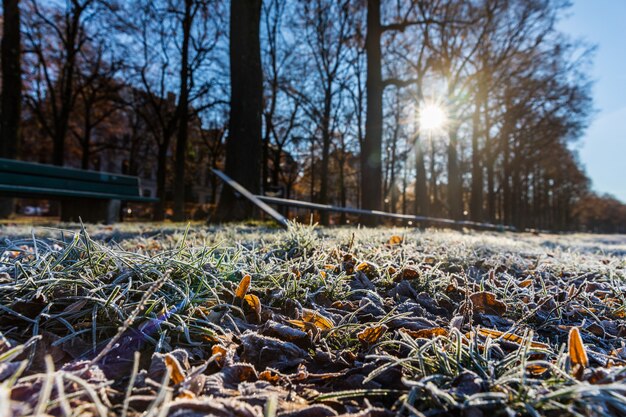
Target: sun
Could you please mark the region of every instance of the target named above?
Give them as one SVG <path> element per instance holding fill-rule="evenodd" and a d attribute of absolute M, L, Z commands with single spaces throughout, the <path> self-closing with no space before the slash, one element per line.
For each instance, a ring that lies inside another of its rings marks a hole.
<path fill-rule="evenodd" d="M 445 109 L 440 105 L 436 103 L 426 103 L 419 109 L 419 125 L 421 130 L 430 133 L 439 131 L 443 129 L 447 123 L 448 119 Z"/>

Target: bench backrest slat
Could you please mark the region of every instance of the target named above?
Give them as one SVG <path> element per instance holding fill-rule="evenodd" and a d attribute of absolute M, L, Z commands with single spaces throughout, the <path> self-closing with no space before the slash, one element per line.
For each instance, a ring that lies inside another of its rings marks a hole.
<path fill-rule="evenodd" d="M 0 158 L 0 172 L 13 173 L 19 173 L 47 177 L 56 178 L 77 179 L 83 181 L 104 182 L 108 182 L 129 185 L 137 185 L 137 177 L 112 173 L 63 167 Z"/>
<path fill-rule="evenodd" d="M 0 158 L 0 184 L 8 184 L 17 186 L 45 188 L 49 189 L 81 191 L 99 193 L 117 194 L 123 196 L 139 196 L 141 191 L 138 177 L 103 172 L 83 170 L 5 159 Z"/>

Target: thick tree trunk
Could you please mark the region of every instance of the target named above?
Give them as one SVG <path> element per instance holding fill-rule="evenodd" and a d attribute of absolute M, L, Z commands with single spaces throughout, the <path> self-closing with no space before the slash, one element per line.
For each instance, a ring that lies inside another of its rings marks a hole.
<path fill-rule="evenodd" d="M 21 53 L 19 0 L 3 0 L 3 35 L 1 45 L 2 77 L 2 89 L 0 123 L 0 157 L 15 159 L 19 153 L 21 106 Z M 0 218 L 5 218 L 13 214 L 15 201 L 11 198 L 0 198 Z"/>
<path fill-rule="evenodd" d="M 261 137 L 263 81 L 259 36 L 261 8 L 262 0 L 232 0 L 230 14 L 230 59 L 231 81 L 231 98 L 229 132 L 226 149 L 226 174 L 232 178 L 253 194 L 258 194 L 261 189 L 261 162 L 259 157 L 262 151 L 262 141 Z M 254 213 L 253 204 L 236 197 L 231 187 L 223 186 L 216 218 L 221 221 L 242 220 L 252 217 Z"/>
<path fill-rule="evenodd" d="M 182 24 L 183 28 L 183 41 L 182 39 L 180 82 L 180 93 L 178 109 L 179 113 L 179 125 L 176 148 L 175 169 L 174 194 L 174 221 L 183 221 L 185 218 L 185 166 L 187 151 L 189 114 L 188 104 L 189 98 L 189 45 L 191 33 L 193 0 L 185 0 L 185 12 Z"/>
<path fill-rule="evenodd" d="M 382 33 L 380 7 L 380 0 L 368 0 L 366 48 L 367 56 L 367 79 L 366 84 L 367 102 L 365 136 L 361 156 L 361 208 L 369 210 L 380 210 L 382 201 L 382 159 L 381 155 L 382 141 L 382 129 L 383 113 L 382 108 L 383 88 L 381 61 L 381 37 Z M 363 219 L 364 224 L 373 225 L 377 224 L 377 219 L 371 215 Z"/>
<path fill-rule="evenodd" d="M 18 0 L 3 0 L 3 35 L 1 45 L 2 77 L 1 118 L 1 130 L 0 157 L 13 159 L 17 157 L 19 148 L 19 132 L 21 112 L 21 89 L 22 85 L 21 76 L 20 20 Z"/>

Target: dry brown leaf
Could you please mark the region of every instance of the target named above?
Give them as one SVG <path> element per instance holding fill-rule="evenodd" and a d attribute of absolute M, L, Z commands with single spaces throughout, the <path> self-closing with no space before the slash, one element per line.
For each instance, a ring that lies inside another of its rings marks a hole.
<path fill-rule="evenodd" d="M 387 331 L 388 327 L 384 324 L 382 325 L 369 326 L 357 334 L 357 337 L 360 342 L 370 344 L 374 343 Z"/>
<path fill-rule="evenodd" d="M 519 287 L 525 288 L 531 285 L 532 285 L 533 281 L 532 279 L 527 279 L 525 280 L 524 280 L 519 283 Z"/>
<path fill-rule="evenodd" d="M 246 294 L 248 291 L 251 283 L 251 279 L 250 275 L 246 274 L 242 279 L 239 284 L 235 293 L 235 298 L 239 299 L 243 299 Z"/>
<path fill-rule="evenodd" d="M 280 375 L 276 372 L 269 370 L 265 370 L 260 373 L 259 374 L 259 380 L 262 380 L 273 383 L 277 383 L 280 379 Z"/>
<path fill-rule="evenodd" d="M 497 299 L 496 295 L 491 292 L 484 291 L 480 292 L 477 292 L 470 295 L 470 299 L 472 302 L 475 312 L 499 315 L 503 315 L 507 310 L 506 304 L 501 301 Z"/>
<path fill-rule="evenodd" d="M 486 329 L 482 328 L 478 330 L 478 334 L 486 337 L 490 337 L 493 339 L 503 338 L 502 339 L 516 344 L 521 345 L 525 344 L 525 339 L 521 336 L 511 333 L 505 333 L 501 331 L 492 329 Z M 531 341 L 530 345 L 535 348 L 544 349 L 549 349 L 549 345 L 539 342 Z"/>
<path fill-rule="evenodd" d="M 402 244 L 403 240 L 401 236 L 395 235 L 394 235 L 390 237 L 387 243 L 390 245 L 397 245 Z"/>
<path fill-rule="evenodd" d="M 531 364 L 526 366 L 526 370 L 532 375 L 535 376 L 539 376 L 546 372 L 549 368 L 548 367 L 537 364 Z"/>
<path fill-rule="evenodd" d="M 316 311 L 309 309 L 302 309 L 302 320 L 289 320 L 289 324 L 290 323 L 302 329 L 306 328 L 305 323 L 309 323 L 322 330 L 329 330 L 334 327 L 334 323 L 330 319 L 323 316 Z"/>
<path fill-rule="evenodd" d="M 184 381 L 185 378 L 183 369 L 181 365 L 177 359 L 172 355 L 168 353 L 164 357 L 164 361 L 166 366 L 170 373 L 171 379 L 174 383 L 174 384 L 178 384 Z"/>
<path fill-rule="evenodd" d="M 216 362 L 219 366 L 223 366 L 226 359 L 227 351 L 227 350 L 224 346 L 217 344 L 212 346 L 212 356 L 216 356 L 215 360 Z"/>
<path fill-rule="evenodd" d="M 189 390 L 185 389 L 183 389 L 176 395 L 176 399 L 194 399 L 196 398 L 196 394 Z"/>
<path fill-rule="evenodd" d="M 408 280 L 415 279 L 419 278 L 420 274 L 418 270 L 416 268 L 412 267 L 406 267 L 401 271 L 400 278 Z"/>
<path fill-rule="evenodd" d="M 261 311 L 261 304 L 259 298 L 255 295 L 253 294 L 249 294 L 244 297 L 244 300 L 250 308 L 258 314 L 260 315 Z"/>
<path fill-rule="evenodd" d="M 434 328 L 415 330 L 411 330 L 404 328 L 399 329 L 405 333 L 415 338 L 432 338 L 438 336 L 448 336 L 448 332 L 445 328 L 439 327 L 434 327 Z"/>
<path fill-rule="evenodd" d="M 579 367 L 582 369 L 588 367 L 588 357 L 584 346 L 580 334 L 578 327 L 572 327 L 569 333 L 569 342 L 568 344 L 569 356 L 572 366 L 572 368 Z"/>

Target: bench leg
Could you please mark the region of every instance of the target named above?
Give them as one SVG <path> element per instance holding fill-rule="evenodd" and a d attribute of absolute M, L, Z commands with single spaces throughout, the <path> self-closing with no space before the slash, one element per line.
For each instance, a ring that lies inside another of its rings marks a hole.
<path fill-rule="evenodd" d="M 81 218 L 84 223 L 100 223 L 111 224 L 120 221 L 120 214 L 121 200 L 83 199 L 79 200 L 64 200 L 61 204 L 61 221 L 68 222 L 78 222 Z"/>

